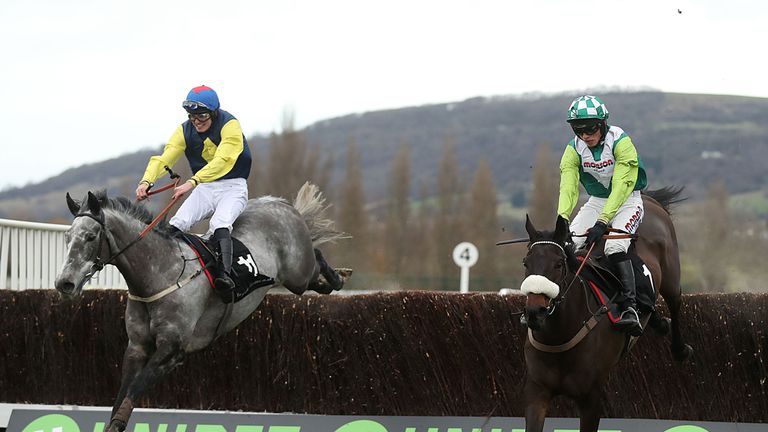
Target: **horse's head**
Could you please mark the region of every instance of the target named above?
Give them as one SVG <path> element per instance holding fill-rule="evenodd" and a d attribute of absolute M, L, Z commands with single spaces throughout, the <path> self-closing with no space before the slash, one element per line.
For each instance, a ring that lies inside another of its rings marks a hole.
<path fill-rule="evenodd" d="M 537 231 L 528 217 L 526 215 L 526 227 L 529 237 L 528 252 L 523 261 L 525 269 L 525 278 L 521 285 L 521 290 L 526 296 L 525 318 L 530 329 L 539 330 L 544 324 L 545 319 L 551 311 L 551 302 L 560 295 L 560 285 L 564 280 L 567 273 L 567 256 L 565 250 L 565 244 L 570 235 L 567 221 L 558 215 L 555 231 Z"/>
<path fill-rule="evenodd" d="M 103 255 L 108 253 L 108 247 L 102 247 L 107 241 L 104 213 L 102 209 L 106 202 L 105 194 L 98 197 L 89 191 L 82 203 L 76 203 L 67 192 L 66 198 L 69 209 L 74 216 L 74 220 L 65 237 L 67 244 L 67 252 L 65 261 L 55 281 L 55 288 L 66 296 L 76 296 L 80 294 L 83 286 L 102 265 Z"/>

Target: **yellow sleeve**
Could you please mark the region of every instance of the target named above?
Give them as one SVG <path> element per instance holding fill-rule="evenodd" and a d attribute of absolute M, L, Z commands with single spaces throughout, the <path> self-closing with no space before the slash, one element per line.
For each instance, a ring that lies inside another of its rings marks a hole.
<path fill-rule="evenodd" d="M 615 146 L 613 151 L 616 162 L 613 175 L 611 182 L 611 192 L 608 198 L 601 214 L 598 219 L 608 224 L 615 216 L 618 210 L 626 201 L 633 191 L 638 177 L 638 158 L 636 150 L 630 138 L 626 136 L 619 141 Z"/>
<path fill-rule="evenodd" d="M 221 131 L 221 140 L 212 159 L 191 178 L 199 184 L 213 181 L 222 177 L 231 171 L 235 164 L 239 156 L 244 150 L 244 144 L 243 135 L 240 124 L 236 119 L 232 119 L 224 125 Z"/>
<path fill-rule="evenodd" d="M 146 181 L 150 183 L 154 183 L 159 178 L 163 176 L 166 172 L 164 168 L 167 165 L 170 169 L 175 164 L 184 153 L 186 145 L 181 124 L 175 131 L 165 146 L 162 154 L 158 156 L 152 156 L 149 162 L 141 181 Z"/>
<path fill-rule="evenodd" d="M 561 159 L 560 166 L 560 182 L 558 208 L 557 213 L 570 222 L 570 216 L 578 201 L 579 195 L 579 169 L 580 159 L 575 149 L 569 144 L 565 150 Z"/>

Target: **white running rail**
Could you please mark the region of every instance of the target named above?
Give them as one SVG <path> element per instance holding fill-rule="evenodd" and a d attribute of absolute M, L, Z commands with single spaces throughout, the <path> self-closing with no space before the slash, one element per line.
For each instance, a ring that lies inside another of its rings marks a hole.
<path fill-rule="evenodd" d="M 66 249 L 64 234 L 69 229 L 70 225 L 63 225 L 0 219 L 0 289 L 22 290 L 27 289 L 54 288 L 54 280 L 65 259 Z M 126 284 L 116 267 L 109 265 L 93 277 L 86 288 L 127 288 Z"/>

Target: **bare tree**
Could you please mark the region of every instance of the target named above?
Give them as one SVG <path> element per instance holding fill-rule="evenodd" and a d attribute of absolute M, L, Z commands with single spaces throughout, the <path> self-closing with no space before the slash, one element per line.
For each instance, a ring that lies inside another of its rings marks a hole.
<path fill-rule="evenodd" d="M 468 240 L 477 246 L 479 254 L 479 260 L 470 273 L 473 287 L 483 290 L 498 290 L 495 244 L 500 233 L 497 212 L 497 198 L 491 170 L 487 162 L 482 158 L 478 164 L 474 179 L 470 189 L 465 225 L 468 233 Z"/>
<path fill-rule="evenodd" d="M 352 235 L 352 239 L 344 242 L 342 255 L 346 266 L 351 266 L 358 271 L 368 270 L 368 222 L 365 210 L 365 200 L 363 188 L 362 175 L 360 156 L 355 140 L 351 138 L 348 143 L 346 155 L 347 159 L 346 166 L 346 175 L 341 190 L 340 204 L 338 214 L 339 228 Z"/>
<path fill-rule="evenodd" d="M 553 163 L 550 150 L 548 145 L 540 145 L 537 154 L 535 163 L 532 174 L 533 178 L 532 191 L 529 198 L 528 209 L 528 213 L 537 226 L 548 227 L 554 227 L 556 219 L 559 179 L 558 171 L 555 163 Z"/>
<path fill-rule="evenodd" d="M 437 189 L 437 210 L 434 219 L 433 232 L 434 246 L 432 258 L 438 270 L 439 283 L 442 289 L 454 289 L 455 272 L 456 268 L 452 258 L 452 250 L 463 238 L 460 209 L 462 191 L 453 137 L 449 136 L 444 139 L 443 150 L 439 166 Z"/>
<path fill-rule="evenodd" d="M 249 198 L 255 198 L 263 194 L 264 189 L 263 180 L 265 176 L 262 173 L 262 168 L 259 162 L 261 155 L 258 150 L 256 145 L 253 143 L 249 143 L 249 147 L 251 154 L 252 161 L 250 174 L 247 180 Z"/>
<path fill-rule="evenodd" d="M 415 214 L 410 223 L 410 231 L 407 254 L 409 258 L 404 266 L 404 272 L 409 278 L 409 282 L 414 288 L 423 289 L 434 289 L 438 287 L 434 278 L 436 274 L 436 262 L 423 258 L 432 256 L 434 245 L 432 241 L 432 227 L 433 207 L 431 203 L 432 199 L 429 186 L 426 182 L 421 182 L 419 189 L 419 199 L 413 209 Z"/>
<path fill-rule="evenodd" d="M 407 236 L 410 211 L 410 183 L 411 173 L 410 148 L 407 144 L 403 143 L 394 158 L 390 183 L 389 203 L 383 240 L 387 250 L 386 254 L 390 272 L 396 275 L 401 273 L 402 267 L 408 248 Z"/>
<path fill-rule="evenodd" d="M 729 233 L 727 229 L 729 225 L 728 198 L 728 193 L 722 180 L 711 184 L 709 191 L 709 198 L 705 204 L 705 210 L 701 213 L 703 226 L 707 227 L 701 233 L 705 242 L 700 248 L 699 254 L 701 285 L 705 292 L 726 292 L 728 255 L 714 252 L 728 250 Z"/>
<path fill-rule="evenodd" d="M 286 110 L 284 114 L 282 129 L 280 134 L 273 133 L 270 137 L 269 152 L 269 163 L 266 170 L 268 174 L 267 178 L 263 181 L 266 193 L 290 199 L 294 196 L 304 182 L 311 181 L 318 183 L 317 178 L 319 162 L 319 155 L 317 149 L 310 148 L 303 133 L 294 129 L 294 116 L 292 111 Z"/>

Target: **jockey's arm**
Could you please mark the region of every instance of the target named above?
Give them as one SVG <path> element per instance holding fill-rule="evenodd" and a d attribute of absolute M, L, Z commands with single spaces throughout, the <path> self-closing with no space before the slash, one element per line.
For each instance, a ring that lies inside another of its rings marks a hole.
<path fill-rule="evenodd" d="M 165 146 L 161 155 L 151 157 L 144 174 L 142 177 L 141 182 L 153 183 L 159 178 L 166 174 L 165 166 L 172 167 L 184 153 L 186 146 L 181 125 L 180 125 L 175 131 Z"/>
<path fill-rule="evenodd" d="M 237 161 L 238 157 L 244 150 L 244 143 L 242 130 L 238 120 L 232 119 L 224 125 L 221 131 L 221 140 L 212 159 L 191 178 L 196 184 L 210 182 L 219 179 L 231 171 Z"/>
<path fill-rule="evenodd" d="M 567 145 L 560 162 L 560 179 L 558 209 L 556 213 L 570 222 L 570 216 L 577 204 L 579 196 L 579 173 L 580 159 L 575 149 L 571 145 Z"/>
<path fill-rule="evenodd" d="M 638 156 L 635 148 L 630 138 L 627 135 L 620 140 L 616 144 L 613 151 L 616 163 L 615 164 L 613 176 L 611 182 L 611 191 L 602 212 L 597 219 L 609 224 L 615 216 L 619 209 L 626 201 L 633 191 L 638 177 Z"/>

